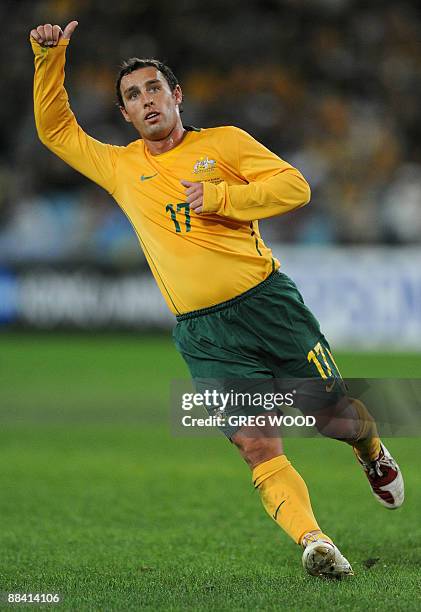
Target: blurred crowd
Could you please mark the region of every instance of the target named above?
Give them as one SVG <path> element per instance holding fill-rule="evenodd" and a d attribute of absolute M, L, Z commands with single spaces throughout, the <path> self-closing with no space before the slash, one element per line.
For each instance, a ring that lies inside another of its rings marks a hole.
<path fill-rule="evenodd" d="M 0 261 L 50 260 L 57 261 L 79 259 L 124 262 L 138 258 L 138 246 L 128 222 L 107 194 L 58 160 L 38 142 L 34 128 L 31 95 L 33 62 L 28 40 L 29 29 L 45 21 L 64 25 L 74 17 L 80 22 L 68 52 L 66 84 L 73 109 L 81 125 L 90 134 L 103 141 L 124 145 L 138 136 L 122 119 L 114 100 L 114 82 L 121 61 L 129 57 L 156 57 L 167 62 L 181 81 L 185 97 L 183 122 L 202 127 L 230 124 L 240 126 L 301 170 L 312 186 L 312 202 L 307 209 L 261 224 L 263 236 L 269 241 L 309 244 L 411 244 L 421 242 L 421 123 L 419 115 L 421 84 L 421 12 L 417 1 L 393 3 L 383 0 L 219 0 L 203 3 L 193 0 L 120 0 L 115 4 L 95 0 L 26 0 L 1 3 L 3 58 L 0 68 L 4 94 L 0 106 Z"/>

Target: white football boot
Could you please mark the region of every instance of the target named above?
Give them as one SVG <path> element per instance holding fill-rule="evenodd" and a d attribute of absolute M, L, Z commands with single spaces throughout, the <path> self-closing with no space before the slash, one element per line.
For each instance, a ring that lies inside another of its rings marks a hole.
<path fill-rule="evenodd" d="M 304 550 L 302 558 L 303 566 L 310 575 L 328 578 L 341 579 L 354 574 L 351 566 L 347 559 L 343 556 L 337 547 L 333 543 L 322 540 L 318 540 L 308 544 Z"/>
<path fill-rule="evenodd" d="M 367 463 L 362 460 L 354 449 L 355 454 L 366 475 L 373 493 L 378 502 L 388 509 L 395 509 L 401 506 L 404 500 L 404 483 L 401 471 L 397 463 L 383 444 L 381 442 L 381 450 L 378 459 Z"/>

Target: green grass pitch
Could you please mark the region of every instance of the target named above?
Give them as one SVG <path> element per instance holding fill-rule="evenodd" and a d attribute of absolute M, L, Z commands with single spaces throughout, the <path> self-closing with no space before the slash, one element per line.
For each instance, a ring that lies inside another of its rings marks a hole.
<path fill-rule="evenodd" d="M 300 549 L 267 517 L 250 482 L 250 474 L 232 446 L 222 437 L 175 437 L 169 432 L 169 388 L 171 379 L 187 377 L 186 368 L 168 338 L 110 336 L 2 334 L 0 358 L 0 592 L 61 594 L 61 610 L 286 610 L 420 610 L 420 504 L 419 438 L 389 440 L 389 445 L 404 469 L 408 494 L 404 507 L 393 513 L 376 504 L 348 446 L 325 439 L 286 439 L 286 452 L 308 483 L 317 517 L 353 565 L 356 576 L 348 581 L 332 582 L 309 578 L 302 570 Z M 344 376 L 421 377 L 421 356 L 412 354 L 336 354 Z M 12 609 L 2 601 L 0 609 Z"/>

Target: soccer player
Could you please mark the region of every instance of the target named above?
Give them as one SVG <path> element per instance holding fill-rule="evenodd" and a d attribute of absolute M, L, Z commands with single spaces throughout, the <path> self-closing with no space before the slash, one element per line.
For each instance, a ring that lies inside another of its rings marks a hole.
<path fill-rule="evenodd" d="M 34 106 L 37 131 L 42 142 L 68 164 L 107 190 L 129 218 L 162 294 L 178 321 L 174 334 L 175 343 L 187 363 L 193 379 L 267 379 L 319 377 L 328 381 L 341 380 L 329 347 L 314 316 L 305 305 L 294 283 L 278 270 L 279 264 L 260 236 L 257 220 L 283 214 L 309 203 L 310 189 L 302 174 L 240 129 L 233 127 L 201 129 L 183 126 L 180 116 L 182 90 L 173 72 L 159 61 L 133 58 L 124 63 L 117 81 L 117 98 L 123 118 L 132 124 L 140 138 L 123 147 L 102 143 L 84 133 L 71 111 L 64 85 L 65 51 L 78 23 L 72 20 L 63 31 L 58 25 L 42 24 L 29 33 L 35 57 Z M 265 427 L 250 426 L 223 429 L 252 470 L 252 480 L 268 513 L 303 550 L 303 565 L 310 574 L 338 578 L 352 574 L 350 564 L 319 525 L 313 513 L 306 484 L 285 456 L 281 440 Z M 399 468 L 380 440 L 373 420 L 362 403 L 351 399 L 344 409 L 345 416 L 353 416 L 338 436 L 327 421 L 321 429 L 325 435 L 340 438 L 352 446 L 378 501 L 390 509 L 401 505 L 404 497 L 403 481 Z"/>

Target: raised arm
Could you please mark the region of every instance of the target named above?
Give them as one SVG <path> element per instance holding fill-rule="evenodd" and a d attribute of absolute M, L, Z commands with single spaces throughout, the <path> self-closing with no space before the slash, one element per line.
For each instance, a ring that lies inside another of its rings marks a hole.
<path fill-rule="evenodd" d="M 242 221 L 253 221 L 283 214 L 307 204 L 310 199 L 310 188 L 306 180 L 298 170 L 277 156 L 245 132 L 237 128 L 230 128 L 227 152 L 230 158 L 230 165 L 235 168 L 247 183 L 243 185 L 229 185 L 224 181 L 218 184 L 209 182 L 199 183 L 181 182 L 186 188 L 186 195 L 191 209 L 198 213 L 211 213 Z"/>
<path fill-rule="evenodd" d="M 59 25 L 44 24 L 30 31 L 30 39 L 35 58 L 34 95 L 34 110 L 36 126 L 40 140 L 53 152 L 71 166 L 110 192 L 114 192 L 116 179 L 116 166 L 119 147 L 102 143 L 87 135 L 78 124 L 74 115 L 70 108 L 67 93 L 64 87 L 64 79 L 65 53 L 71 37 L 78 24 L 76 21 L 72 21 L 62 30 Z"/>

